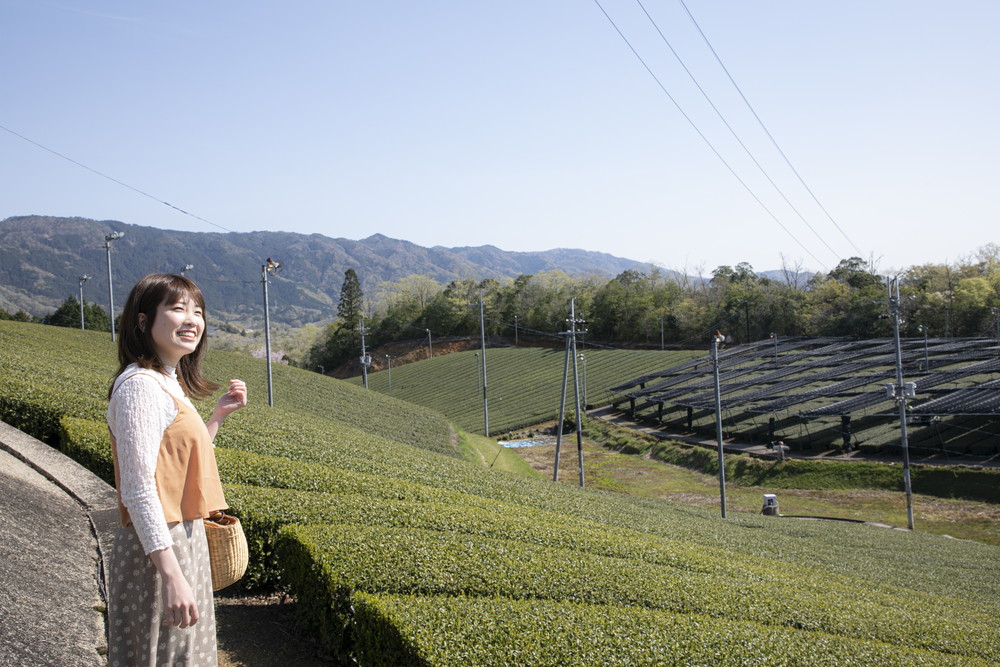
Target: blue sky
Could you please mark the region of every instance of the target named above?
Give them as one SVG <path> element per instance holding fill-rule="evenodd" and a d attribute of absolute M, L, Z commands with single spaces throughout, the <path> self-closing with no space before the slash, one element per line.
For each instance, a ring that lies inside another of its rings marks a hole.
<path fill-rule="evenodd" d="M 0 217 L 31 214 L 73 215 L 190 231 L 280 230 L 359 239 L 377 232 L 427 246 L 494 246 L 522 251 L 574 246 L 706 274 L 719 265 L 747 261 L 760 271 L 789 264 L 822 271 L 859 252 L 885 270 L 922 263 L 954 261 L 996 239 L 1000 136 L 997 128 L 1000 4 L 992 0 L 944 2 L 913 0 L 685 0 L 686 6 L 774 138 L 830 217 L 814 201 L 763 133 L 678 0 L 575 0 L 304 2 L 169 2 L 0 0 L 3 100 L 0 129 Z M 681 69 L 644 9 L 782 194 L 777 193 Z M 47 152 L 11 131 L 206 220 L 196 219 Z M 681 109 L 682 115 L 602 12 L 603 7 Z"/>

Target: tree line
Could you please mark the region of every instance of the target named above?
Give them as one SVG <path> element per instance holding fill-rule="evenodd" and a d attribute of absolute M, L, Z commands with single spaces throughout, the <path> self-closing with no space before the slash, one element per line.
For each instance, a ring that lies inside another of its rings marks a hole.
<path fill-rule="evenodd" d="M 653 265 L 648 271 L 627 270 L 612 278 L 572 277 L 561 271 L 548 271 L 505 280 L 457 280 L 443 285 L 424 275 L 411 275 L 394 282 L 380 283 L 366 295 L 356 271 L 349 269 L 342 285 L 336 321 L 328 325 L 304 359 L 303 366 L 331 369 L 358 356 L 362 320 L 368 346 L 420 338 L 429 330 L 435 337 L 479 335 L 479 301 L 483 303 L 485 333 L 492 337 L 549 337 L 566 330 L 570 298 L 576 298 L 576 313 L 584 318 L 587 340 L 617 347 L 704 346 L 711 331 L 720 330 L 738 343 L 778 336 L 836 336 L 871 338 L 892 335 L 888 314 L 886 279 L 870 261 L 855 256 L 841 261 L 833 270 L 803 279 L 799 271 L 786 271 L 782 280 L 759 275 L 748 262 L 719 266 L 703 279 L 674 278 Z M 991 243 L 956 263 L 915 265 L 900 272 L 904 336 L 967 337 L 996 336 L 1000 313 L 1000 246 Z"/>

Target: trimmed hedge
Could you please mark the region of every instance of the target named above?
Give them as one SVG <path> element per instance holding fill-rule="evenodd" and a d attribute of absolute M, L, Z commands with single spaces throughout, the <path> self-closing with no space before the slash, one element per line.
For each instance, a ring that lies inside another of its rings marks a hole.
<path fill-rule="evenodd" d="M 517 600 L 502 598 L 379 595 L 356 593 L 350 597 L 355 612 L 353 631 L 359 663 L 373 667 L 449 665 L 563 667 L 600 665 L 604 667 L 719 665 L 811 665 L 819 667 L 868 667 L 872 665 L 908 667 L 915 665 L 964 666 L 989 665 L 988 661 L 858 639 L 738 620 L 665 612 L 641 608 L 546 600 Z"/>
<path fill-rule="evenodd" d="M 635 560 L 594 555 L 512 541 L 414 529 L 399 529 L 353 525 L 307 526 L 289 525 L 282 529 L 278 540 L 287 581 L 310 617 L 320 619 L 319 634 L 334 652 L 351 646 L 351 596 L 353 592 L 536 599 L 638 607 L 731 620 L 757 619 L 769 624 L 1000 662 L 1000 632 L 991 613 L 966 609 L 954 599 L 914 592 L 906 598 L 795 574 L 769 573 L 760 568 L 742 574 L 731 571 L 694 572 Z"/>

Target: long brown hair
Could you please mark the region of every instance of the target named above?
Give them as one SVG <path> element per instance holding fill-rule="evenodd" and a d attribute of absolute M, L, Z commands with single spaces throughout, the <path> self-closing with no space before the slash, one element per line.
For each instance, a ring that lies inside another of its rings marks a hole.
<path fill-rule="evenodd" d="M 195 283 L 183 276 L 174 274 L 149 274 L 134 285 L 123 308 L 118 331 L 118 348 L 119 368 L 115 375 L 115 380 L 132 362 L 143 368 L 164 372 L 164 366 L 156 354 L 152 336 L 153 326 L 158 307 L 163 303 L 172 304 L 186 296 L 191 299 L 205 312 L 205 301 L 202 293 Z M 201 364 L 206 348 L 206 337 L 204 331 L 195 351 L 182 357 L 178 363 L 177 376 L 182 388 L 188 396 L 201 399 L 219 387 L 211 382 L 202 374 Z M 146 325 L 143 330 L 139 325 L 139 314 L 145 315 Z M 114 379 L 109 390 L 109 400 L 114 386 Z"/>

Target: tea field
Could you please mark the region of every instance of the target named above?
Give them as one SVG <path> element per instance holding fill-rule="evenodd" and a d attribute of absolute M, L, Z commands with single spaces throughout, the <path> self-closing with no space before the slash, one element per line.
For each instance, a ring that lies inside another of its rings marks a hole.
<path fill-rule="evenodd" d="M 566 486 L 490 470 L 463 460 L 453 445 L 452 430 L 441 413 L 398 400 L 391 396 L 292 368 L 275 367 L 276 407 L 267 408 L 263 362 L 231 354 L 209 353 L 208 374 L 219 383 L 236 376 L 249 382 L 253 406 L 234 414 L 219 432 L 217 455 L 229 503 L 244 522 L 251 547 L 251 570 L 242 585 L 250 589 L 282 588 L 296 595 L 305 621 L 332 651 L 361 665 L 702 665 L 986 665 L 1000 663 L 1000 547 L 860 524 L 791 521 L 734 512 L 723 521 L 714 510 Z M 110 448 L 103 418 L 107 385 L 116 363 L 107 335 L 0 321 L 0 417 L 60 447 L 107 478 L 110 471 Z"/>

